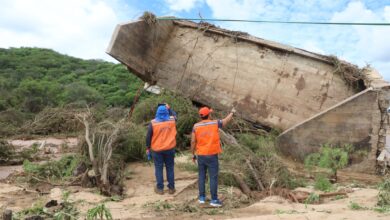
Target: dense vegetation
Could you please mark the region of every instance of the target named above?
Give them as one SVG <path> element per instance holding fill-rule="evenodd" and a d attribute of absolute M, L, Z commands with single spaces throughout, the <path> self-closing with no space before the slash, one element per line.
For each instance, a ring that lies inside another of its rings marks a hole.
<path fill-rule="evenodd" d="M 32 48 L 18 48 L 0 49 L 0 112 L 11 108 L 26 113 L 36 113 L 48 106 L 53 107 L 62 106 L 69 103 L 101 103 L 107 106 L 129 106 L 131 105 L 137 89 L 140 85 L 141 81 L 133 75 L 129 73 L 123 65 L 107 62 L 100 60 L 85 60 L 60 54 L 50 49 Z"/>
<path fill-rule="evenodd" d="M 49 49 L 35 48 L 16 48 L 4 49 L 0 48 L 0 136 L 6 136 L 21 133 L 29 133 L 46 134 L 50 133 L 38 128 L 42 125 L 46 129 L 69 132 L 75 128 L 61 128 L 68 124 L 73 123 L 65 112 L 78 108 L 83 108 L 87 105 L 98 107 L 100 113 L 111 107 L 127 108 L 132 105 L 136 92 L 143 82 L 133 75 L 129 73 L 123 65 L 99 60 L 85 60 L 61 54 Z M 43 125 L 28 123 L 38 117 Z M 27 126 L 32 132 L 19 129 Z M 142 93 L 142 97 L 148 94 Z M 73 107 L 68 108 L 69 104 Z"/>

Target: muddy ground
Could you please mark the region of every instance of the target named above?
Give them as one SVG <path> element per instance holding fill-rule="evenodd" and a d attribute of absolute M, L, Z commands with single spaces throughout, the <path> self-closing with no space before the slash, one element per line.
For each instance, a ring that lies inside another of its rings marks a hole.
<path fill-rule="evenodd" d="M 127 164 L 127 177 L 124 182 L 125 190 L 123 199 L 111 198 L 100 195 L 96 188 L 82 188 L 78 186 L 54 186 L 47 184 L 43 184 L 37 187 L 29 187 L 25 184 L 18 182 L 13 178 L 4 178 L 10 173 L 14 172 L 19 173 L 23 172 L 21 166 L 14 166 L 0 167 L 0 207 L 10 209 L 16 212 L 30 207 L 37 202 L 45 203 L 53 199 L 61 202 L 63 190 L 70 191 L 69 200 L 76 202 L 80 214 L 80 219 L 84 219 L 88 209 L 102 202 L 110 209 L 114 219 L 246 219 L 250 220 L 255 219 L 390 219 L 390 214 L 383 214 L 372 210 L 377 201 L 377 190 L 374 185 L 343 182 L 339 187 L 348 190 L 347 198 L 330 198 L 318 204 L 308 204 L 294 203 L 278 196 L 269 196 L 259 201 L 250 200 L 237 188 L 225 186 L 219 186 L 220 198 L 224 199 L 224 208 L 211 208 L 207 206 L 201 206 L 197 204 L 197 174 L 182 168 L 191 163 L 191 158 L 187 155 L 178 155 L 176 159 L 175 175 L 177 192 L 170 196 L 166 191 L 164 195 L 154 194 L 154 173 L 153 164 L 145 162 L 138 162 Z M 14 140 L 13 144 L 18 144 L 25 147 L 30 143 L 46 141 L 51 149 L 50 153 L 43 153 L 51 159 L 55 159 L 75 148 L 77 144 L 77 139 L 66 139 L 46 138 L 27 142 L 20 140 Z M 364 208 L 358 210 L 350 209 L 353 202 Z M 313 192 L 312 186 L 295 190 Z M 289 168 L 298 169 L 291 164 Z M 63 153 L 62 149 L 66 149 Z"/>

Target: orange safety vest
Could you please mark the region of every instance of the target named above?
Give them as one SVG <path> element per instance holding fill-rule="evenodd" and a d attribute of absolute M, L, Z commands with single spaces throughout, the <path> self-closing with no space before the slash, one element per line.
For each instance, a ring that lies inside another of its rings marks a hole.
<path fill-rule="evenodd" d="M 197 123 L 194 125 L 194 129 L 196 140 L 196 154 L 199 155 L 211 155 L 218 154 L 222 152 L 219 134 L 218 121 L 216 120 L 202 120 L 201 122 Z"/>
<path fill-rule="evenodd" d="M 159 122 L 155 120 L 151 121 L 153 132 L 151 143 L 151 147 L 153 151 L 158 151 L 169 150 L 175 147 L 176 145 L 176 133 L 177 135 L 175 118 L 171 116 L 169 120 L 167 121 Z"/>

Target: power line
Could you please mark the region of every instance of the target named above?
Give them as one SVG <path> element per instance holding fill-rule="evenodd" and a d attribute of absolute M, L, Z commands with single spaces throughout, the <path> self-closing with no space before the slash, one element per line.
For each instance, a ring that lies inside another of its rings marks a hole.
<path fill-rule="evenodd" d="M 264 20 L 256 20 L 234 19 L 223 19 L 201 18 L 185 18 L 165 17 L 159 17 L 158 20 L 183 20 L 198 21 L 227 22 L 237 22 L 258 23 L 263 23 L 284 24 L 292 24 L 313 25 L 338 25 L 365 26 L 390 26 L 390 23 L 382 22 L 367 22 L 369 23 L 361 22 L 323 22 L 301 21 L 286 21 Z"/>

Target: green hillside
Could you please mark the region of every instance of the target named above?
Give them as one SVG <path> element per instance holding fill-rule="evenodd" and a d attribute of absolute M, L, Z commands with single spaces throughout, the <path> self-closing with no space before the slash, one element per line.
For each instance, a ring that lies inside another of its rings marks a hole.
<path fill-rule="evenodd" d="M 92 104 L 101 103 L 108 107 L 115 106 L 127 107 L 131 105 L 136 92 L 142 82 L 133 75 L 129 73 L 123 65 L 107 62 L 100 60 L 85 60 L 61 54 L 50 49 L 34 48 L 16 48 L 4 49 L 0 48 L 0 111 L 11 109 L 24 113 L 38 113 L 46 107 L 60 107 L 70 103 L 87 104 Z"/>

